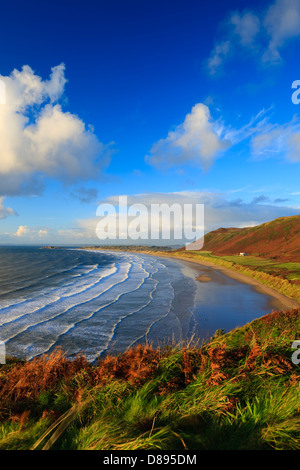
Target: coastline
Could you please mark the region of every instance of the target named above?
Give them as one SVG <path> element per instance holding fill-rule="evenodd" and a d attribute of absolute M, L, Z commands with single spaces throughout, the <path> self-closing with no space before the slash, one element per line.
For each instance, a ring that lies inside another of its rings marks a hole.
<path fill-rule="evenodd" d="M 231 278 L 242 283 L 251 285 L 256 288 L 256 290 L 262 293 L 269 295 L 275 299 L 282 304 L 283 308 L 290 309 L 295 309 L 300 307 L 300 303 L 293 299 L 284 295 L 272 288 L 252 278 L 223 266 L 212 263 L 208 261 L 198 260 L 191 257 L 186 257 L 182 255 L 172 255 L 169 251 L 168 253 L 157 251 L 158 252 L 153 252 L 145 250 L 133 250 L 129 251 L 131 252 L 150 255 L 150 256 L 161 257 L 167 258 L 171 260 L 179 260 L 192 263 L 201 266 L 207 266 L 222 272 L 222 273 Z M 130 252 L 125 250 L 117 249 L 112 248 L 112 249 L 108 251 L 117 251 Z M 102 250 L 99 246 L 98 250 Z"/>
<path fill-rule="evenodd" d="M 216 299 L 217 312 L 225 323 L 220 329 L 214 329 L 203 342 L 193 337 L 186 342 L 159 343 L 155 346 L 150 342 L 131 344 L 129 348 L 119 353 L 113 351 L 95 361 L 89 362 L 82 351 L 69 359 L 61 349 L 46 352 L 30 360 L 21 361 L 13 357 L 7 357 L 6 365 L 0 366 L 2 377 L 0 388 L 2 423 L 3 432 L 0 438 L 0 450 L 62 450 L 69 448 L 74 450 L 123 451 L 136 451 L 149 448 L 172 452 L 172 449 L 212 449 L 293 450 L 300 449 L 298 440 L 299 390 L 297 354 L 293 347 L 300 324 L 300 308 L 271 310 L 228 329 L 226 322 L 231 305 L 239 314 L 240 304 L 238 299 L 251 308 L 251 297 L 260 297 L 255 291 L 254 281 L 222 267 L 192 259 L 180 254 L 145 252 L 140 255 L 146 265 L 169 264 L 171 276 L 190 270 L 204 296 L 201 300 L 208 308 L 196 313 L 195 323 L 207 333 L 214 326 L 213 304 Z M 191 298 L 190 282 L 185 285 L 179 275 L 178 282 L 181 290 L 187 298 Z M 143 261 L 134 253 L 132 257 L 137 264 Z M 126 250 L 115 250 L 122 253 L 121 258 L 127 258 Z M 229 299 L 231 303 L 227 312 L 223 307 Z M 160 324 L 158 328 L 164 336 L 166 329 Z M 99 248 L 99 253 L 91 258 L 103 258 Z M 265 286 L 258 285 L 262 292 L 266 292 Z M 117 258 L 111 249 L 111 258 Z M 161 309 L 161 296 L 157 305 Z M 86 334 L 89 342 L 93 336 Z M 234 426 L 228 426 L 234 418 Z M 149 259 L 146 254 L 157 257 Z M 224 431 L 220 436 L 220 425 Z"/>
<path fill-rule="evenodd" d="M 288 309 L 300 308 L 300 304 L 295 300 L 288 297 L 282 294 L 269 286 L 265 285 L 254 279 L 225 267 L 217 265 L 213 263 L 201 261 L 187 257 L 181 256 L 170 256 L 170 259 L 179 259 L 184 261 L 188 261 L 199 265 L 211 267 L 218 270 L 222 272 L 227 276 L 240 282 L 254 286 L 259 292 L 269 295 L 277 299 L 281 303 Z"/>

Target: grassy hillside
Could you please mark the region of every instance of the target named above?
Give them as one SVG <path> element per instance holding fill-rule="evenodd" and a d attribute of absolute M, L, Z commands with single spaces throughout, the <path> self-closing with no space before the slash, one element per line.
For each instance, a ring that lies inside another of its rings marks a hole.
<path fill-rule="evenodd" d="M 93 366 L 81 358 L 70 361 L 58 354 L 25 362 L 11 360 L 0 368 L 0 449 L 99 449 L 105 450 L 168 449 L 172 450 L 225 449 L 300 449 L 300 366 L 292 361 L 292 342 L 300 338 L 300 309 L 283 312 L 273 312 L 227 334 L 218 331 L 209 343 L 201 347 L 194 345 L 154 349 L 150 346 L 137 346 L 116 357 L 108 356 Z"/>
<path fill-rule="evenodd" d="M 300 262 L 300 214 L 299 216 L 285 217 L 276 219 L 258 226 L 239 229 L 237 228 L 221 228 L 205 235 L 203 249 L 205 251 L 210 251 L 214 254 L 221 256 L 228 255 L 237 255 L 241 252 L 245 252 L 260 257 L 272 258 L 281 262 Z"/>

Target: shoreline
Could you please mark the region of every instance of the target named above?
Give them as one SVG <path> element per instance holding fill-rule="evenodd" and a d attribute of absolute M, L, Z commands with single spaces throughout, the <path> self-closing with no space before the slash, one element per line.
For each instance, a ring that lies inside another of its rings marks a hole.
<path fill-rule="evenodd" d="M 266 285 L 261 283 L 255 279 L 249 277 L 244 274 L 236 272 L 225 267 L 217 265 L 213 263 L 200 261 L 191 259 L 183 256 L 171 256 L 170 259 L 179 259 L 185 261 L 189 261 L 195 264 L 214 268 L 222 272 L 227 276 L 233 279 L 243 283 L 251 285 L 256 288 L 260 292 L 269 295 L 275 298 L 287 308 L 299 308 L 300 304 L 295 300 L 290 298 L 270 287 Z"/>
<path fill-rule="evenodd" d="M 254 286 L 260 292 L 271 296 L 275 298 L 280 302 L 287 308 L 299 308 L 300 304 L 295 300 L 290 298 L 270 287 L 266 285 L 261 283 L 255 279 L 249 277 L 244 274 L 236 272 L 225 267 L 208 262 L 201 261 L 187 257 L 181 256 L 175 256 L 159 255 L 163 257 L 168 257 L 171 259 L 179 259 L 183 261 L 187 261 L 195 264 L 214 268 L 222 272 L 227 276 L 231 278 L 240 282 Z"/>
<path fill-rule="evenodd" d="M 261 283 L 255 279 L 249 277 L 244 274 L 235 271 L 223 266 L 212 263 L 208 261 L 204 261 L 191 258 L 180 255 L 173 255 L 169 252 L 167 253 L 156 251 L 158 252 L 154 252 L 139 250 L 133 250 L 129 251 L 117 249 L 105 250 L 101 250 L 101 248 L 96 248 L 96 250 L 107 251 L 122 251 L 128 253 L 144 254 L 152 256 L 159 257 L 167 258 L 171 260 L 179 260 L 192 263 L 201 266 L 211 267 L 220 271 L 227 276 L 233 279 L 242 283 L 251 285 L 257 289 L 260 293 L 266 294 L 274 298 L 282 304 L 284 308 L 291 309 L 298 308 L 300 307 L 300 303 L 295 300 L 284 295 L 272 288 L 266 285 Z"/>

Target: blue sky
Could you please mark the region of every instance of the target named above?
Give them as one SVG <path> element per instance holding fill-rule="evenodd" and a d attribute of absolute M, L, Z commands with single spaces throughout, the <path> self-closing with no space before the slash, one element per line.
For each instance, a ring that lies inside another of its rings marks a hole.
<path fill-rule="evenodd" d="M 219 227 L 255 225 L 285 215 L 300 214 L 300 135 L 299 108 L 292 100 L 292 83 L 300 78 L 299 60 L 300 38 L 300 1 L 294 0 L 205 2 L 191 0 L 65 1 L 12 1 L 1 7 L 3 22 L 0 33 L 2 48 L 0 78 L 6 87 L 5 103 L 0 104 L 0 243 L 69 244 L 96 243 L 95 227 L 97 206 L 103 202 L 115 201 L 115 196 L 127 194 L 132 202 L 150 204 L 152 200 L 175 202 L 197 201 L 205 205 L 205 230 L 212 230 Z"/>

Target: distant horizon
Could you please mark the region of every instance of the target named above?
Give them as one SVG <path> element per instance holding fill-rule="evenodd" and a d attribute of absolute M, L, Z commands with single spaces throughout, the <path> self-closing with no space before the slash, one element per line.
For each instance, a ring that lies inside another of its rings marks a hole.
<path fill-rule="evenodd" d="M 95 231 L 100 217 L 96 214 L 100 206 L 117 205 L 118 198 L 127 197 L 129 207 L 163 204 L 170 208 L 175 204 L 201 204 L 205 206 L 204 233 L 220 228 L 254 226 L 280 217 L 300 214 L 299 166 L 300 162 L 300 72 L 297 65 L 300 42 L 300 2 L 296 0 L 268 0 L 264 2 L 232 0 L 227 2 L 190 0 L 143 0 L 79 1 L 73 9 L 69 0 L 53 1 L 50 6 L 44 2 L 16 0 L 2 5 L 1 14 L 6 20 L 0 31 L 0 39 L 3 45 L 0 76 L 0 245 L 82 245 L 102 243 Z M 193 219 L 191 227 L 199 227 Z"/>
<path fill-rule="evenodd" d="M 165 242 L 164 244 L 160 243 L 155 243 L 150 239 L 147 241 L 141 241 L 138 244 L 136 240 L 131 242 L 128 239 L 123 241 L 121 244 L 119 239 L 112 242 L 106 241 L 95 243 L 89 243 L 75 244 L 71 243 L 59 244 L 51 244 L 53 243 L 46 244 L 34 243 L 20 244 L 14 243 L 0 244 L 0 247 L 12 246 L 19 247 L 25 246 L 40 247 L 80 247 L 91 247 L 95 246 L 100 247 L 129 247 L 133 246 L 140 247 L 159 247 L 164 248 L 171 247 L 169 248 L 175 247 L 180 248 L 186 245 L 183 243 L 169 243 Z M 267 220 L 261 224 L 257 224 L 257 225 L 262 225 L 269 222 L 283 218 L 290 217 L 295 217 L 300 216 L 300 214 L 293 216 L 286 216 L 281 217 L 271 220 Z M 226 229 L 235 228 L 239 229 L 246 228 L 251 228 L 249 227 L 219 227 L 213 230 L 214 231 L 219 229 L 228 228 Z M 207 231 L 209 232 L 205 232 L 205 235 L 211 232 Z M 255 227 L 256 225 L 252 225 L 251 227 Z"/>

